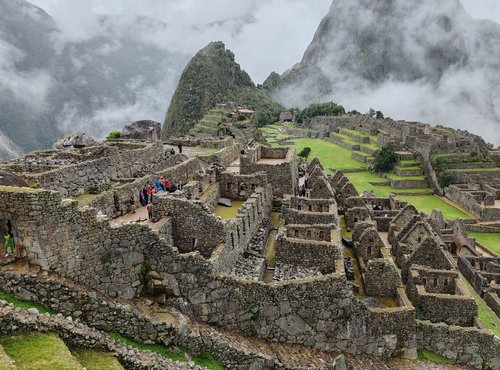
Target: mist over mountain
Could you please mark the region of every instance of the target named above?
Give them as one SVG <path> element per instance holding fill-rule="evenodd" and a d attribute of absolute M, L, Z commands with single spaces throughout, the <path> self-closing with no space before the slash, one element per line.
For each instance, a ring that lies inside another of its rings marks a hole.
<path fill-rule="evenodd" d="M 265 83 L 270 87 L 273 97 L 285 105 L 302 107 L 313 102 L 332 100 L 351 109 L 366 110 L 370 107 L 381 110 L 392 118 L 438 123 L 457 128 L 463 128 L 482 135 L 488 140 L 500 145 L 500 25 L 490 21 L 474 20 L 466 13 L 459 0 L 406 0 L 402 1 L 390 0 L 373 1 L 365 0 L 334 0 L 327 14 L 320 24 L 311 43 L 305 52 L 301 61 L 277 79 L 275 74 Z"/>
<path fill-rule="evenodd" d="M 143 17 L 121 19 L 117 16 L 99 16 L 96 20 L 105 31 L 83 40 L 67 40 L 51 17 L 41 9 L 23 0 L 0 1 L 0 87 L 0 145 L 0 159 L 14 156 L 23 151 L 49 147 L 57 136 L 64 131 L 86 131 L 99 138 L 112 128 L 120 128 L 128 121 L 140 118 L 148 118 L 156 112 L 157 119 L 165 115 L 164 98 L 172 93 L 180 71 L 188 56 L 171 52 L 142 40 L 144 29 L 160 29 L 165 26 L 159 21 Z"/>

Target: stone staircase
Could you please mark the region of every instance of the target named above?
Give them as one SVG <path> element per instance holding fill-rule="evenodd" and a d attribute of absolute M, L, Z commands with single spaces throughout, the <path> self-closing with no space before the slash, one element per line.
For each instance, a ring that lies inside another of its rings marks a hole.
<path fill-rule="evenodd" d="M 111 370 L 123 370 L 124 368 L 112 354 L 90 349 L 78 349 L 70 350 L 64 342 L 56 334 L 44 333 L 24 333 L 5 336 L 0 338 L 0 369 L 4 370 L 24 369 L 28 370 L 35 369 L 52 369 L 79 370 L 83 369 L 92 370 L 104 369 Z"/>

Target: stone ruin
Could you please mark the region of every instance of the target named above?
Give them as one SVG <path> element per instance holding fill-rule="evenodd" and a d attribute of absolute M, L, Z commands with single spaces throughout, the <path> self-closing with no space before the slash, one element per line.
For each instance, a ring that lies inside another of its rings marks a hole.
<path fill-rule="evenodd" d="M 140 341 L 186 346 L 198 352 L 209 351 L 228 368 L 296 368 L 267 353 L 264 348 L 276 344 L 296 345 L 297 351 L 317 350 L 342 352 L 353 356 L 404 357 L 416 359 L 417 348 L 427 348 L 440 354 L 452 350 L 461 363 L 497 367 L 500 342 L 490 333 L 471 326 L 475 310 L 457 280 L 455 268 L 445 251 L 446 246 L 428 222 L 409 206 L 403 207 L 393 199 L 361 198 L 350 192 L 347 198 L 341 192 L 351 188 L 339 173 L 327 177 L 318 161 L 308 173 L 307 196 L 298 196 L 299 183 L 296 154 L 293 148 L 244 147 L 232 144 L 202 153 L 186 150 L 185 154 L 172 153 L 170 145 L 142 140 L 115 140 L 83 148 L 32 153 L 0 166 L 26 180 L 33 188 L 5 187 L 0 188 L 0 224 L 9 221 L 17 244 L 22 244 L 29 270 L 10 269 L 11 260 L 0 268 L 0 290 L 43 304 L 97 330 L 116 331 Z M 130 213 L 128 201 L 160 176 L 181 186 L 176 192 L 157 192 L 152 199 L 152 219 L 141 218 L 142 209 L 136 196 L 137 216 Z M 363 209 L 363 219 L 351 215 L 353 255 L 343 243 L 340 218 L 341 203 L 347 217 L 351 209 Z M 147 307 L 151 310 L 173 310 L 175 318 L 171 323 L 159 322 L 138 307 Z M 435 306 L 448 301 L 459 302 L 448 316 L 439 316 Z M 98 333 L 81 328 L 82 337 L 109 343 Z M 383 202 L 387 218 L 370 209 L 371 202 Z M 63 332 L 66 324 L 46 322 L 46 327 Z M 234 203 L 230 210 L 219 205 L 219 198 L 228 198 Z M 362 292 L 379 303 L 375 306 L 357 298 Z M 206 146 L 217 148 L 222 141 L 207 140 Z M 388 227 L 381 226 L 386 218 L 391 220 Z M 482 347 L 470 353 L 478 341 Z M 440 290 L 432 283 L 435 274 Z M 353 273 L 355 281 L 349 281 L 347 275 Z M 0 307 L 1 315 L 11 309 Z M 251 345 L 261 340 L 266 346 Z"/>

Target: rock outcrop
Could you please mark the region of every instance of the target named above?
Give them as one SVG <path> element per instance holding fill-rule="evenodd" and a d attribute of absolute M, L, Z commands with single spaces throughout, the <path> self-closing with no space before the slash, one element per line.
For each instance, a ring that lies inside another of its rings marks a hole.
<path fill-rule="evenodd" d="M 89 134 L 83 133 L 71 133 L 69 134 L 65 134 L 55 141 L 53 145 L 53 149 L 60 149 L 58 150 L 69 148 L 71 147 L 76 148 L 81 148 L 94 145 L 97 143 Z"/>
<path fill-rule="evenodd" d="M 126 139 L 134 139 L 152 141 L 157 141 L 161 140 L 161 124 L 157 122 L 149 120 L 141 120 L 126 125 L 123 129 L 121 134 L 121 138 Z"/>
<path fill-rule="evenodd" d="M 245 87 L 255 87 L 250 77 L 235 61 L 235 56 L 231 51 L 226 49 L 223 42 L 211 42 L 194 56 L 183 71 L 179 84 L 171 100 L 162 133 L 162 138 L 165 139 L 171 136 L 178 136 L 186 133 L 195 125 L 196 121 L 202 118 L 204 113 L 215 106 L 217 102 L 217 95 L 226 93 L 229 89 Z"/>

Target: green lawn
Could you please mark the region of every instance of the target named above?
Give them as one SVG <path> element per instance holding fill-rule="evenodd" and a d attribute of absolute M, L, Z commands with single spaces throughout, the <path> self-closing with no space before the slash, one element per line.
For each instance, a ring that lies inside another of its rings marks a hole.
<path fill-rule="evenodd" d="M 66 346 L 64 342 L 57 336 L 53 334 L 39 333 L 31 333 L 33 334 L 13 335 L 7 336 L 0 339 L 0 343 L 9 357 L 15 361 L 16 368 L 20 369 L 41 370 L 45 369 L 56 370 L 80 370 L 82 367 Z"/>
<path fill-rule="evenodd" d="M 81 348 L 72 350 L 73 356 L 88 370 L 100 370 L 104 369 L 109 370 L 123 370 L 122 366 L 112 353 L 107 352 L 103 352 L 93 349 L 79 349 Z"/>
<path fill-rule="evenodd" d="M 382 197 L 388 197 L 392 193 L 396 192 L 397 193 L 431 193 L 434 191 L 428 188 L 416 189 L 418 188 L 410 189 L 395 189 L 388 185 L 386 186 L 376 186 L 371 183 L 379 183 L 388 182 L 389 180 L 378 176 L 368 171 L 362 171 L 364 172 L 345 173 L 345 176 L 349 178 L 360 194 L 366 190 L 370 191 L 374 191 L 377 196 Z"/>
<path fill-rule="evenodd" d="M 488 233 L 472 232 L 468 232 L 468 235 L 474 238 L 481 244 L 485 247 L 487 248 L 494 253 L 499 254 L 500 254 L 500 233 Z"/>
<path fill-rule="evenodd" d="M 126 337 L 116 332 L 111 332 L 107 334 L 119 341 L 129 345 L 140 350 L 148 350 L 158 354 L 166 358 L 182 362 L 186 361 L 186 348 L 181 348 L 179 352 L 174 352 L 167 347 L 159 344 L 146 344 L 140 343 L 128 337 Z M 222 370 L 224 369 L 223 365 L 213 358 L 212 354 L 204 352 L 196 356 L 192 357 L 193 362 L 201 367 L 213 370 Z"/>
<path fill-rule="evenodd" d="M 26 311 L 30 308 L 35 308 L 41 313 L 48 313 L 52 315 L 56 314 L 56 312 L 40 304 L 33 302 L 19 299 L 12 295 L 6 293 L 0 292 L 0 300 L 1 300 L 5 301 L 14 305 L 14 306 Z"/>
<path fill-rule="evenodd" d="M 419 349 L 418 352 L 418 359 L 424 361 L 429 361 L 434 362 L 440 364 L 445 364 L 452 365 L 457 363 L 454 361 L 429 350 L 425 349 Z"/>
<path fill-rule="evenodd" d="M 419 180 L 424 180 L 427 178 L 424 176 L 399 176 L 393 173 L 388 173 L 387 176 L 389 179 L 398 181 L 411 180 L 416 180 L 421 181 Z"/>
<path fill-rule="evenodd" d="M 352 158 L 351 155 L 352 151 L 327 141 L 321 139 L 301 138 L 295 139 L 291 139 L 298 153 L 305 147 L 311 147 L 311 152 L 308 159 L 316 157 L 320 160 L 327 173 L 331 173 L 331 169 L 345 170 L 346 169 L 362 169 L 366 168 L 366 164 L 357 160 Z"/>
<path fill-rule="evenodd" d="M 348 136 L 343 134 L 334 133 L 330 135 L 332 135 L 341 139 L 346 143 L 350 144 L 351 145 L 360 145 L 360 143 L 356 142 L 353 140 Z"/>
<path fill-rule="evenodd" d="M 462 274 L 460 274 L 460 278 L 469 291 L 470 295 L 474 298 L 478 307 L 478 312 L 479 318 L 483 325 L 487 328 L 491 330 L 495 335 L 500 337 L 500 319 L 490 307 L 488 307 L 484 300 L 480 297 Z"/>
<path fill-rule="evenodd" d="M 473 217 L 466 213 L 451 205 L 437 196 L 433 195 L 422 195 L 418 196 L 397 196 L 401 200 L 406 201 L 412 204 L 419 210 L 430 214 L 434 208 L 435 209 L 442 211 L 443 215 L 446 219 L 472 219 Z"/>

